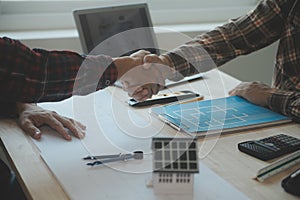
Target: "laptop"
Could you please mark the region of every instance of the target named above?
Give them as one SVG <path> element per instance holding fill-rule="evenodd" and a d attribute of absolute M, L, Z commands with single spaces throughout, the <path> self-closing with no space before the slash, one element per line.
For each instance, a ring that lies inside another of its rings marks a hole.
<path fill-rule="evenodd" d="M 139 4 L 133 4 L 121 5 L 106 7 L 99 7 L 95 8 L 74 10 L 73 14 L 78 32 L 82 48 L 84 54 L 102 54 L 109 55 L 113 57 L 117 57 L 131 54 L 141 49 L 147 50 L 158 55 L 158 50 L 157 41 L 153 29 L 148 7 L 146 3 L 141 3 Z"/>

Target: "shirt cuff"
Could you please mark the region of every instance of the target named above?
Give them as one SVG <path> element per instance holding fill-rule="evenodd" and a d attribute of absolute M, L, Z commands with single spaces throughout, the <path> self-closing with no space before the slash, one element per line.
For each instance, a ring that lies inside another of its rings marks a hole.
<path fill-rule="evenodd" d="M 118 72 L 116 66 L 112 60 L 111 59 L 111 63 L 108 66 L 103 73 L 103 74 L 98 83 L 98 89 L 100 89 L 113 85 L 116 81 L 118 76 Z"/>
<path fill-rule="evenodd" d="M 95 55 L 97 56 L 91 55 L 89 55 L 85 57 L 84 65 L 87 65 L 85 73 L 87 71 L 90 72 L 85 74 L 90 75 L 86 77 L 86 83 L 90 83 L 90 85 L 93 85 L 93 83 L 96 83 L 96 90 L 104 89 L 105 88 L 114 84 L 117 79 L 118 75 L 118 72 L 116 67 L 114 63 L 113 64 L 113 60 L 110 56 L 102 55 Z M 88 86 L 89 88 L 89 84 L 85 84 Z"/>
<path fill-rule="evenodd" d="M 276 91 L 270 96 L 269 101 L 269 105 L 270 109 L 274 111 L 282 114 L 286 115 L 290 114 L 288 112 L 288 108 L 293 95 L 293 92 L 284 91 L 280 90 Z"/>
<path fill-rule="evenodd" d="M 171 52 L 163 55 L 165 56 L 169 59 L 171 66 L 172 72 L 168 77 L 168 79 L 174 81 L 178 81 L 184 78 L 186 71 L 189 67 L 188 66 L 187 60 L 175 53 Z"/>

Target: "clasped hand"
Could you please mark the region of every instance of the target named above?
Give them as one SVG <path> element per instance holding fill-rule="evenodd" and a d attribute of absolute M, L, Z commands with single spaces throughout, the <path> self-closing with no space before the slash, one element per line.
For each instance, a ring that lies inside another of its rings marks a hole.
<path fill-rule="evenodd" d="M 114 61 L 118 69 L 119 75 L 119 80 L 122 84 L 124 90 L 128 92 L 128 95 L 138 101 L 143 101 L 155 94 L 157 94 L 165 85 L 165 81 L 170 73 L 171 73 L 171 69 L 165 57 L 156 55 L 144 50 L 141 50 L 132 54 L 128 57 L 124 57 L 118 58 Z"/>

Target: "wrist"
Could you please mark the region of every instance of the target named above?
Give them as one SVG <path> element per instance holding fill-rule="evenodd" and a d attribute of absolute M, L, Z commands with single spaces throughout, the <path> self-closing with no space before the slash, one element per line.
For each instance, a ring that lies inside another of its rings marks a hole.
<path fill-rule="evenodd" d="M 160 55 L 159 57 L 163 63 L 164 67 L 161 70 L 163 77 L 165 77 L 165 78 L 170 80 L 174 79 L 175 76 L 176 78 L 176 70 L 174 65 L 172 61 L 171 62 L 171 58 L 167 55 Z"/>
<path fill-rule="evenodd" d="M 36 109 L 37 105 L 36 103 L 25 103 L 17 102 L 16 104 L 16 108 L 17 114 L 19 114 L 23 112 L 25 110 L 31 110 Z"/>
<path fill-rule="evenodd" d="M 174 63 L 169 55 L 162 55 L 160 56 L 159 56 L 162 61 L 166 67 L 164 67 L 162 71 L 162 75 L 167 79 L 171 80 L 172 81 L 178 81 L 184 78 L 181 74 L 177 71 L 175 66 Z"/>
<path fill-rule="evenodd" d="M 128 65 L 125 64 L 127 57 L 119 57 L 117 58 L 113 58 L 113 63 L 115 66 L 117 70 L 118 74 L 117 79 L 119 80 L 126 72 L 130 70 L 130 66 L 129 68 Z"/>

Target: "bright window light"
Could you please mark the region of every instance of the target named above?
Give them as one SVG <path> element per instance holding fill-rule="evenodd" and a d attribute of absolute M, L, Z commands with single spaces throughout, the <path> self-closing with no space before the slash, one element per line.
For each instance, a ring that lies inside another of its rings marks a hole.
<path fill-rule="evenodd" d="M 36 1 L 15 1 L 0 1 L 0 31 L 42 30 L 74 29 L 75 25 L 72 12 L 75 9 L 87 8 L 105 6 L 117 5 L 133 3 L 147 3 L 149 7 L 151 16 L 154 26 L 162 25 L 191 24 L 208 23 L 223 22 L 231 18 L 237 17 L 244 14 L 253 8 L 257 4 L 258 0 L 186 0 L 146 0 L 142 1 L 132 0 L 83 0 L 77 1 L 71 0 L 59 1 L 55 0 L 51 1 L 42 0 Z"/>

